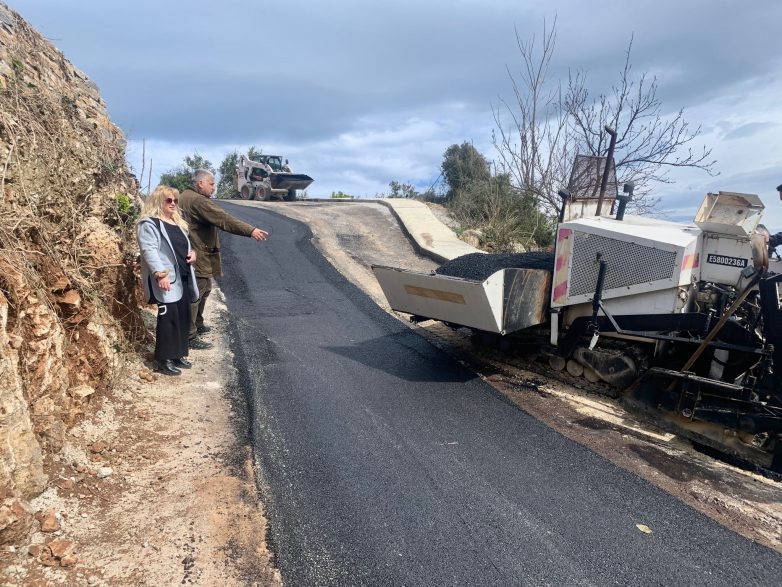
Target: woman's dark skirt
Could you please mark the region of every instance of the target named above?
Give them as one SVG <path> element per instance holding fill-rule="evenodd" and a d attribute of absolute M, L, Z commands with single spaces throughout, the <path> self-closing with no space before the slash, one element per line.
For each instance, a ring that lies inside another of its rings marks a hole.
<path fill-rule="evenodd" d="M 183 358 L 188 355 L 188 339 L 191 316 L 191 306 L 184 295 L 179 301 L 166 304 L 158 303 L 158 310 L 155 352 L 155 359 L 159 361 Z"/>

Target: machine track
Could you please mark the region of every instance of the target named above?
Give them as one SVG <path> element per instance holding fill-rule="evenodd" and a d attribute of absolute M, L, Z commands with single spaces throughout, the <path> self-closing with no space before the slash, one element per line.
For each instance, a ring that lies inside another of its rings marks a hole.
<path fill-rule="evenodd" d="M 688 440 L 698 449 L 706 447 L 711 456 L 777 481 L 782 481 L 782 474 L 770 469 L 747 452 L 740 450 L 741 444 L 723 444 L 703 432 L 708 426 L 701 422 L 693 422 L 681 417 L 674 417 L 650 405 L 633 400 L 625 392 L 600 381 L 593 381 L 585 377 L 586 370 L 576 376 L 566 368 L 554 369 L 550 364 L 548 355 L 539 350 L 548 342 L 542 335 L 501 337 L 487 333 L 475 333 L 467 328 L 451 328 L 434 320 L 418 324 L 423 335 L 440 349 L 455 355 L 458 359 L 483 376 L 500 375 L 508 381 L 528 388 L 542 386 L 544 382 L 518 381 L 517 370 L 524 370 L 585 392 L 616 400 L 632 415 L 650 426 Z M 630 353 L 647 369 L 641 349 L 630 345 Z M 722 427 L 711 425 L 716 430 Z"/>

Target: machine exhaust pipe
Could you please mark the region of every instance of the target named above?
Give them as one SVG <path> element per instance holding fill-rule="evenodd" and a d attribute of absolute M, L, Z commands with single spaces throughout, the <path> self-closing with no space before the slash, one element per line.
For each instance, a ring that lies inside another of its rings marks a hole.
<path fill-rule="evenodd" d="M 559 223 L 565 222 L 564 220 L 567 204 L 571 196 L 570 192 L 567 190 L 561 190 L 557 193 L 562 200 L 562 205 L 559 212 Z"/>
<path fill-rule="evenodd" d="M 617 132 L 613 129 L 606 125 L 604 129 L 611 137 L 604 170 L 601 182 L 600 191 L 596 212 L 596 216 L 600 216 L 607 186 L 610 169 L 613 162 L 613 158 L 617 137 Z"/>
<path fill-rule="evenodd" d="M 619 202 L 616 215 L 616 220 L 623 221 L 624 216 L 627 203 L 632 199 L 633 192 L 634 188 L 634 182 L 631 181 L 624 184 L 623 189 L 623 195 L 618 196 L 616 198 Z"/>

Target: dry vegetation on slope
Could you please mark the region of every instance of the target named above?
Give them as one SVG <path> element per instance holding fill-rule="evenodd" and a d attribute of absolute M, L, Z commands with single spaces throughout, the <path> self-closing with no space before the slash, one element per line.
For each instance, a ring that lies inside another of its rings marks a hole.
<path fill-rule="evenodd" d="M 20 500 L 36 495 L 45 488 L 44 459 L 62 447 L 66 431 L 89 409 L 90 396 L 105 389 L 119 368 L 116 350 L 141 333 L 132 255 L 127 245 L 128 221 L 136 206 L 135 184 L 124 163 L 125 140 L 120 130 L 110 121 L 96 86 L 15 13 L 0 3 L 0 498 L 0 540 L 23 531 L 30 521 Z"/>

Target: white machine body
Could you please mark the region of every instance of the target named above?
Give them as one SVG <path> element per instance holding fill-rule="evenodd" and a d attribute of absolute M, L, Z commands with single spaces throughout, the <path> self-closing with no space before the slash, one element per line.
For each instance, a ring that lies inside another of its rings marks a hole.
<path fill-rule="evenodd" d="M 600 259 L 608 263 L 601 299 L 606 310 L 615 315 L 666 314 L 690 311 L 694 302 L 695 285 L 705 281 L 729 287 L 739 287 L 743 272 L 759 262 L 753 256 L 752 239 L 764 207 L 756 195 L 721 192 L 706 195 L 693 224 L 684 224 L 628 215 L 621 220 L 605 216 L 575 218 L 559 224 L 556 237 L 555 261 L 553 274 L 541 270 L 502 269 L 482 282 L 434 274 L 425 274 L 388 267 L 373 266 L 373 270 L 392 308 L 422 318 L 431 318 L 484 331 L 504 334 L 544 323 L 550 313 L 552 324 L 552 340 L 577 317 L 591 315 Z"/>
<path fill-rule="evenodd" d="M 754 264 L 751 238 L 759 222 L 763 206 L 758 197 L 753 195 L 720 192 L 706 196 L 693 224 L 675 223 L 628 215 L 622 221 L 604 217 L 581 218 L 560 224 L 557 231 L 555 266 L 552 283 L 551 308 L 561 313 L 565 326 L 580 316 L 592 314 L 591 303 L 596 289 L 599 261 L 606 261 L 607 269 L 602 294 L 603 305 L 613 314 L 654 314 L 682 312 L 690 309 L 692 284 L 704 281 L 735 287 L 739 286 L 743 271 Z"/>

